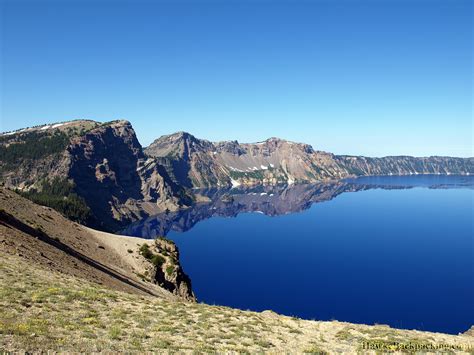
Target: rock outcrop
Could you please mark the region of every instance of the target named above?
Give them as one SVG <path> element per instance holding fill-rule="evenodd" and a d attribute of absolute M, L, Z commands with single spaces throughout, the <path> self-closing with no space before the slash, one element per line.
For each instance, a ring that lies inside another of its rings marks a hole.
<path fill-rule="evenodd" d="M 179 252 L 173 241 L 161 237 L 157 237 L 152 243 L 145 243 L 141 245 L 140 250 L 141 255 L 150 262 L 150 266 L 146 273 L 150 276 L 150 281 L 167 290 L 184 300 L 191 301 L 197 301 L 192 290 L 191 281 L 189 277 L 184 273 L 179 260 Z"/>
<path fill-rule="evenodd" d="M 141 191 L 142 181 L 137 169 L 140 163 L 144 158 L 141 147 L 129 122 L 123 121 L 119 121 L 93 129 L 81 136 L 73 137 L 67 149 L 70 159 L 70 163 L 67 177 L 75 182 L 75 189 L 78 194 L 83 197 L 97 219 L 106 223 L 111 223 L 113 219 L 120 221 L 128 221 L 142 217 L 141 212 L 137 203 L 143 199 Z"/>
<path fill-rule="evenodd" d="M 0 178 L 7 187 L 23 191 L 42 190 L 44 182 L 55 180 L 55 184 L 66 181 L 71 185 L 71 190 L 86 202 L 92 213 L 89 219 L 79 222 L 106 230 L 114 230 L 140 218 L 167 210 L 175 210 L 192 201 L 187 195 L 184 189 L 170 179 L 165 169 L 146 157 L 131 125 L 128 121 L 121 120 L 101 124 L 93 121 L 80 120 L 28 129 L 0 136 Z M 61 206 L 66 210 L 70 206 Z"/>

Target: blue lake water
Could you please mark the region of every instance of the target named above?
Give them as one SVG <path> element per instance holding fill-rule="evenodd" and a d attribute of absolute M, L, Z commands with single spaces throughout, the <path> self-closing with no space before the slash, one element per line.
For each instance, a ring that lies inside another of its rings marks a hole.
<path fill-rule="evenodd" d="M 445 332 L 456 334 L 467 330 L 474 322 L 474 266 L 473 219 L 474 177 L 438 176 L 414 176 L 410 177 L 383 177 L 365 178 L 330 184 L 265 187 L 261 186 L 250 189 L 215 190 L 202 191 L 211 200 L 188 210 L 152 217 L 130 226 L 124 233 L 147 237 L 165 235 L 177 243 L 185 272 L 191 277 L 193 289 L 201 302 L 259 311 L 269 309 L 280 313 L 308 319 L 343 321 L 370 324 L 388 324 L 394 327 Z"/>

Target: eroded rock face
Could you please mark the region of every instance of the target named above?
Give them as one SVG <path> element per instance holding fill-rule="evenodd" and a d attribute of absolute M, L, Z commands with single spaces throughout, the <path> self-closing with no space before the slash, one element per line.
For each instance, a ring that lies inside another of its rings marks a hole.
<path fill-rule="evenodd" d="M 323 153 L 315 152 L 309 145 L 290 142 L 276 138 L 271 138 L 264 142 L 252 144 L 240 144 L 236 141 L 220 142 L 214 143 L 196 138 L 189 134 L 178 133 L 173 135 L 164 136 L 158 139 L 144 150 L 147 155 L 156 159 L 167 169 L 171 178 L 179 184 L 187 187 L 202 188 L 216 186 L 227 186 L 243 184 L 249 185 L 263 183 L 269 184 L 286 183 L 292 183 L 298 181 L 317 181 L 321 174 L 315 172 L 313 166 Z M 330 176 L 335 176 L 334 172 L 331 172 Z"/>
<path fill-rule="evenodd" d="M 421 158 L 398 156 L 378 158 L 371 158 L 355 156 L 339 156 L 313 149 L 310 145 L 272 138 L 262 142 L 250 144 L 240 144 L 235 141 L 213 143 L 205 140 L 200 140 L 187 133 L 180 133 L 164 136 L 158 139 L 145 149 L 146 154 L 160 161 L 174 181 L 180 185 L 196 188 L 204 188 L 214 186 L 230 186 L 243 185 L 330 181 L 355 176 L 378 175 L 448 174 L 474 174 L 474 158 L 429 157 Z"/>
<path fill-rule="evenodd" d="M 183 299 L 189 301 L 197 301 L 192 290 L 191 281 L 189 277 L 184 272 L 179 261 L 179 251 L 175 244 L 171 241 L 164 238 L 157 238 L 151 248 L 151 252 L 154 254 L 151 260 L 154 265 L 151 275 L 152 282 L 153 282 L 164 288 Z"/>
<path fill-rule="evenodd" d="M 146 216 L 168 210 L 173 211 L 192 202 L 182 187 L 173 182 L 169 177 L 165 169 L 155 161 L 148 159 L 143 153 L 142 148 L 131 125 L 128 121 L 117 121 L 110 124 L 97 128 L 82 136 L 74 139 L 68 150 L 72 156 L 69 177 L 74 180 L 78 193 L 83 196 L 100 221 L 104 223 L 104 227 L 114 230 L 123 225 Z"/>
<path fill-rule="evenodd" d="M 186 132 L 179 132 L 174 134 L 161 137 L 151 144 L 146 150 L 146 154 L 157 161 L 160 165 L 164 167 L 172 179 L 181 186 L 188 188 L 199 186 L 226 186 L 229 180 L 228 175 L 221 167 L 219 163 L 213 157 L 215 149 L 213 143 L 206 140 L 198 139 Z"/>
<path fill-rule="evenodd" d="M 182 188 L 173 182 L 162 167 L 147 159 L 129 121 L 120 120 L 102 124 L 92 121 L 74 121 L 61 124 L 34 128 L 5 136 L 1 136 L 0 147 L 5 160 L 0 161 L 0 177 L 8 188 L 27 190 L 34 188 L 40 190 L 42 182 L 57 178 L 64 181 L 69 181 L 75 193 L 85 200 L 93 215 L 86 223 L 91 226 L 105 230 L 113 231 L 138 219 L 167 210 L 174 210 L 191 201 Z M 18 161 L 11 159 L 19 154 Z M 14 146 L 13 150 L 6 147 Z"/>
<path fill-rule="evenodd" d="M 391 156 L 380 158 L 376 158 L 352 156 L 335 156 L 335 160 L 346 169 L 348 173 L 359 176 L 362 175 L 403 175 L 434 174 L 447 175 L 454 174 L 465 175 L 474 173 L 474 158 L 466 158 L 444 157 L 436 156 L 419 158 L 408 156 Z"/>
<path fill-rule="evenodd" d="M 130 124 L 125 121 L 119 121 L 105 126 L 94 129 L 82 136 L 73 138 L 68 149 L 71 159 L 68 177 L 74 181 L 77 193 L 84 198 L 96 217 L 106 225 L 114 224 L 114 220 L 126 222 L 140 216 L 140 212 L 134 209 L 134 202 L 142 200 L 141 188 L 142 182 L 137 170 L 138 162 L 144 158 L 140 145 Z"/>

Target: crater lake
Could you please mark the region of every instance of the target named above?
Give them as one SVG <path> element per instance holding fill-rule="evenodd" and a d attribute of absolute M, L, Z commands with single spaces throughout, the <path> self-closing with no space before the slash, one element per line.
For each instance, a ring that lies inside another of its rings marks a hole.
<path fill-rule="evenodd" d="M 259 311 L 268 310 L 305 319 L 334 320 L 368 324 L 386 324 L 398 328 L 426 330 L 456 334 L 467 330 L 474 322 L 474 279 L 473 216 L 474 176 L 401 176 L 367 177 L 324 184 L 241 187 L 230 189 L 212 189 L 198 192 L 206 202 L 196 204 L 193 208 L 160 214 L 135 223 L 119 233 L 149 238 L 163 235 L 177 243 L 184 271 L 190 276 L 197 299 L 206 303 Z"/>

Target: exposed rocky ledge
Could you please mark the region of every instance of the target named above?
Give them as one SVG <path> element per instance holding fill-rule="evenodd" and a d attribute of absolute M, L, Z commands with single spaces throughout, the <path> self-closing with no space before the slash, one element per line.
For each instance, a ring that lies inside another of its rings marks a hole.
<path fill-rule="evenodd" d="M 179 252 L 174 242 L 163 237 L 160 237 L 148 243 L 143 243 L 140 247 L 140 254 L 150 262 L 146 272 L 150 281 L 178 296 L 182 299 L 190 301 L 197 301 L 192 290 L 190 278 L 184 273 L 179 260 Z"/>

